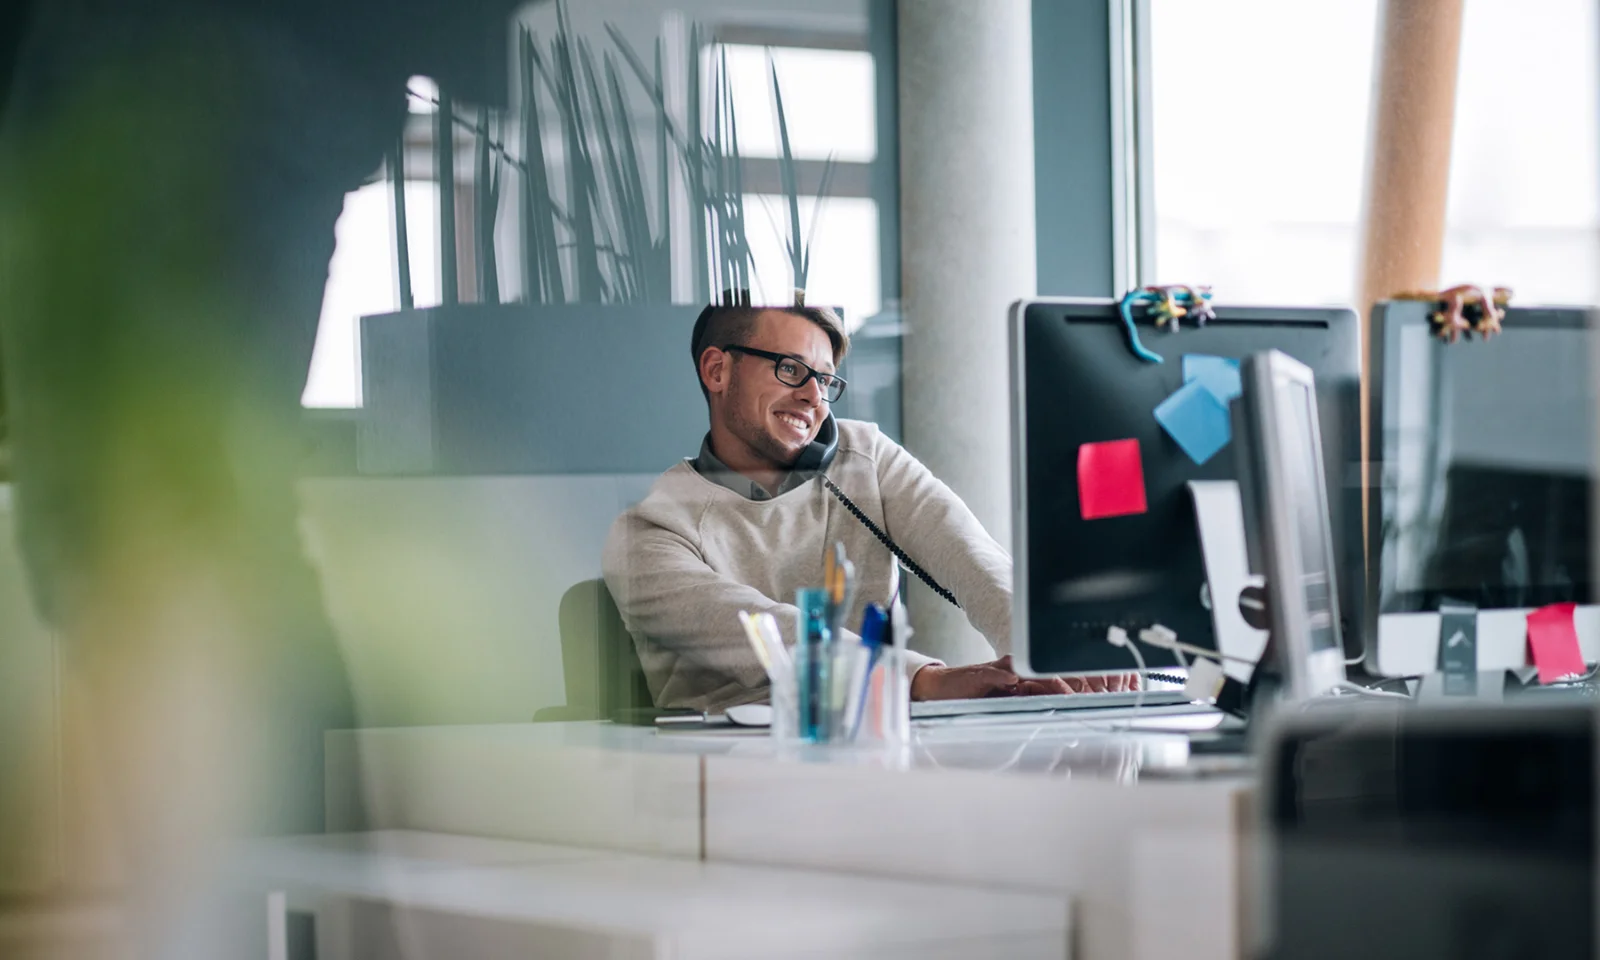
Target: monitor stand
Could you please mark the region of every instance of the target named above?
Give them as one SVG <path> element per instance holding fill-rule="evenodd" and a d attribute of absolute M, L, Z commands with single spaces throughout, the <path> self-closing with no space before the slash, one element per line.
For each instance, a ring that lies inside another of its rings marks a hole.
<path fill-rule="evenodd" d="M 1266 632 L 1266 641 L 1255 667 L 1247 682 L 1228 676 L 1215 704 L 1226 715 L 1223 723 L 1213 730 L 1190 734 L 1190 755 L 1242 754 L 1250 752 L 1255 734 L 1261 727 L 1264 719 L 1276 706 L 1282 695 L 1284 672 L 1270 632 Z M 1265 629 L 1267 614 L 1264 587 L 1252 585 L 1239 592 L 1238 605 L 1243 620 L 1255 629 Z"/>
<path fill-rule="evenodd" d="M 1240 489 L 1237 481 L 1190 481 L 1187 485 L 1192 498 L 1206 581 L 1206 596 L 1211 613 L 1214 641 L 1218 652 L 1247 661 L 1260 660 L 1266 639 L 1264 621 L 1253 619 L 1239 606 L 1216 602 L 1216 598 L 1239 597 L 1251 587 L 1260 587 L 1263 579 L 1250 572 L 1246 533 Z M 1249 679 L 1248 665 L 1240 661 L 1223 661 L 1223 673 L 1243 683 Z"/>
<path fill-rule="evenodd" d="M 1193 502 L 1206 579 L 1206 594 L 1210 603 L 1216 650 L 1233 658 L 1222 662 L 1225 680 L 1215 705 L 1226 715 L 1223 723 L 1213 730 L 1190 734 L 1191 755 L 1248 753 L 1256 729 L 1281 695 L 1284 675 L 1269 632 L 1263 579 L 1250 572 L 1242 499 L 1237 481 L 1190 481 L 1187 485 Z M 1219 597 L 1236 597 L 1236 603 L 1217 603 Z M 1253 670 L 1243 660 L 1257 662 Z"/>

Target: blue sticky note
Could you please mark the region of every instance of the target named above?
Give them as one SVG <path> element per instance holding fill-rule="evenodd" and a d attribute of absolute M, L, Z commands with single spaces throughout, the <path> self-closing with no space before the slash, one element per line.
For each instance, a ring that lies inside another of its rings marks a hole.
<path fill-rule="evenodd" d="M 1204 464 L 1231 441 L 1231 426 L 1228 406 L 1202 382 L 1197 380 L 1187 384 L 1172 394 L 1155 409 L 1154 416 L 1164 429 L 1196 464 Z"/>
<path fill-rule="evenodd" d="M 1225 404 L 1241 395 L 1242 389 L 1239 360 L 1212 355 L 1190 354 L 1183 357 L 1183 379 L 1186 384 L 1197 381 L 1203 384 Z"/>

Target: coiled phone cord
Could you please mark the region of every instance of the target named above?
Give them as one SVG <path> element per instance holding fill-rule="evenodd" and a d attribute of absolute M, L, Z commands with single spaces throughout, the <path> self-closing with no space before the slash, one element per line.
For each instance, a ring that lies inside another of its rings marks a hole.
<path fill-rule="evenodd" d="M 938 595 L 959 609 L 961 605 L 952 593 L 941 585 L 907 554 L 825 475 L 819 476 L 825 486 L 857 520 L 861 522 L 897 559 L 908 570 L 920 579 Z"/>
<path fill-rule="evenodd" d="M 825 475 L 818 475 L 823 484 L 859 522 L 863 524 L 896 558 L 902 565 L 942 598 L 961 610 L 961 605 L 952 593 L 940 584 L 902 549 L 870 518 Z M 1185 683 L 1185 679 L 1176 675 L 1152 672 L 1147 674 L 1149 679 L 1181 685 Z"/>

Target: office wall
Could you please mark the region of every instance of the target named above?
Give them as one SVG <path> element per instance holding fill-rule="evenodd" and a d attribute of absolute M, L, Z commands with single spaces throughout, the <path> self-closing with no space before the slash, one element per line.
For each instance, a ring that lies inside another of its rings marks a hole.
<path fill-rule="evenodd" d="M 1111 106 L 1108 2 L 1104 0 L 1033 0 L 1034 94 L 1034 136 L 1038 294 L 1046 296 L 1113 296 L 1123 292 L 1113 290 Z"/>
<path fill-rule="evenodd" d="M 323 478 L 301 481 L 302 530 L 311 559 L 321 572 L 327 605 L 349 667 L 362 726 L 527 722 L 539 708 L 566 703 L 557 615 L 561 595 L 574 583 L 599 576 L 603 541 L 615 516 L 646 493 L 654 475 L 571 475 L 557 476 L 414 478 Z"/>

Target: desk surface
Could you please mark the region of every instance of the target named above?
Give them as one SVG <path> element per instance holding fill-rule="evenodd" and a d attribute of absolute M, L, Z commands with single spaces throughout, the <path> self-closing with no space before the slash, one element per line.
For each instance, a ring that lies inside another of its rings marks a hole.
<path fill-rule="evenodd" d="M 892 770 L 965 770 L 986 773 L 1046 774 L 1129 783 L 1206 776 L 1247 776 L 1250 770 L 1241 758 L 1200 761 L 1190 758 L 1186 731 L 1212 729 L 1221 717 L 1214 710 L 1135 717 L 1120 710 L 1113 718 L 1061 715 L 1046 718 L 1006 716 L 967 717 L 914 724 L 908 749 L 896 753 L 879 744 L 841 745 L 779 744 L 762 729 L 671 730 L 597 722 L 375 729 L 341 732 L 335 736 L 358 736 L 369 744 L 419 738 L 520 746 L 538 750 L 595 750 L 624 755 L 656 757 L 725 757 L 845 767 L 873 767 Z"/>

